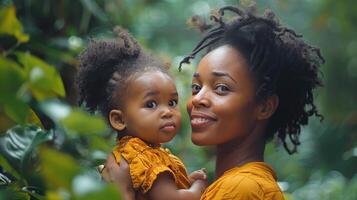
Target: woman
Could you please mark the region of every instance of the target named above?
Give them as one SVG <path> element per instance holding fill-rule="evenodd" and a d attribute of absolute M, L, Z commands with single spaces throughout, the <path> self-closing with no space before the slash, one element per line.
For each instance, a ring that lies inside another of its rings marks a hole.
<path fill-rule="evenodd" d="M 200 199 L 285 199 L 276 182 L 276 175 L 272 168 L 264 162 L 264 152 L 265 144 L 276 135 L 289 154 L 295 153 L 300 142 L 299 138 L 301 126 L 308 124 L 309 117 L 313 115 L 321 117 L 314 104 L 313 90 L 322 85 L 319 75 L 319 67 L 324 61 L 318 49 L 309 45 L 298 35 L 294 31 L 279 24 L 271 11 L 267 11 L 262 18 L 239 8 L 230 6 L 221 8 L 217 14 L 212 16 L 216 24 L 198 44 L 191 54 L 184 59 L 180 64 L 189 62 L 197 53 L 206 48 L 208 51 L 200 61 L 197 69 L 193 76 L 192 87 L 192 95 L 187 104 L 187 109 L 190 115 L 192 130 L 192 141 L 198 145 L 214 145 L 216 149 L 216 179 L 205 191 Z M 226 21 L 223 17 L 226 11 L 230 11 L 236 16 L 232 19 Z M 201 23 L 196 23 L 202 25 L 201 29 L 208 26 Z M 292 145 L 292 149 L 288 144 L 287 139 Z"/>

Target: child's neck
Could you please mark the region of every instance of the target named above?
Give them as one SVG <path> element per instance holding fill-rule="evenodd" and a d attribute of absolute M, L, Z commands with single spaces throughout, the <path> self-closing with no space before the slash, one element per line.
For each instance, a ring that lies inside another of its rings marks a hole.
<path fill-rule="evenodd" d="M 232 168 L 241 166 L 247 163 L 252 162 L 264 162 L 264 154 L 265 142 L 263 138 L 258 133 L 254 133 L 253 134 L 254 130 L 250 135 L 243 139 L 231 141 L 231 142 L 220 145 L 218 145 L 216 151 L 217 151 L 216 166 L 216 179 L 223 175 L 223 173 Z"/>

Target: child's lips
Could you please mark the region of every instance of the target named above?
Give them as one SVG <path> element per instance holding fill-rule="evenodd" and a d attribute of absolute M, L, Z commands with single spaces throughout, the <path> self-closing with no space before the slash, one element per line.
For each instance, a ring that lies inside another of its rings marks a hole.
<path fill-rule="evenodd" d="M 175 131 L 176 127 L 175 123 L 173 122 L 168 122 L 166 123 L 160 127 L 160 129 L 166 132 L 170 132 Z"/>

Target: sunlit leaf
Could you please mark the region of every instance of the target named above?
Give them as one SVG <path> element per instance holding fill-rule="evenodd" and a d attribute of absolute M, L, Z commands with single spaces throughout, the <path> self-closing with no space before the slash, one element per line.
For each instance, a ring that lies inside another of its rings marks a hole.
<path fill-rule="evenodd" d="M 49 200 L 62 200 L 67 199 L 62 196 L 60 192 L 57 192 L 49 190 L 46 192 L 46 199 Z"/>
<path fill-rule="evenodd" d="M 51 188 L 65 188 L 70 191 L 71 187 L 72 179 L 80 172 L 80 168 L 78 164 L 71 155 L 68 155 L 52 149 L 43 147 L 40 152 L 41 162 L 41 173 L 45 179 L 47 185 Z"/>
<path fill-rule="evenodd" d="M 114 185 L 108 185 L 108 186 L 103 188 L 102 190 L 88 193 L 82 196 L 75 198 L 77 200 L 102 200 L 113 199 L 118 200 L 122 199 L 120 194 L 119 192 Z"/>
<path fill-rule="evenodd" d="M 92 134 L 99 133 L 105 131 L 107 127 L 105 122 L 102 117 L 89 115 L 89 114 L 83 111 L 79 110 L 73 110 L 75 111 L 71 112 L 69 116 L 61 120 L 61 124 L 69 131 L 81 134 Z"/>
<path fill-rule="evenodd" d="M 47 132 L 38 127 L 33 125 L 29 125 L 23 126 L 18 125 L 13 128 L 8 130 L 5 135 L 0 137 L 0 152 L 9 162 L 16 170 L 22 173 L 26 173 L 32 164 L 34 164 L 30 162 L 33 161 L 36 156 L 35 151 L 37 146 L 42 143 L 53 139 L 53 131 Z"/>
<path fill-rule="evenodd" d="M 8 34 L 13 36 L 16 37 L 19 42 L 23 43 L 28 41 L 29 40 L 29 36 L 28 35 L 23 33 L 22 26 L 20 22 L 17 18 L 16 15 L 16 11 L 14 6 L 9 6 L 1 8 L 0 13 L 0 34 Z"/>
<path fill-rule="evenodd" d="M 20 63 L 25 67 L 25 72 L 29 82 L 29 87 L 34 97 L 38 100 L 42 100 L 44 99 L 58 96 L 63 97 L 65 96 L 65 92 L 64 87 L 62 80 L 55 67 L 48 64 L 39 58 L 28 53 L 17 52 L 16 54 L 18 58 Z"/>

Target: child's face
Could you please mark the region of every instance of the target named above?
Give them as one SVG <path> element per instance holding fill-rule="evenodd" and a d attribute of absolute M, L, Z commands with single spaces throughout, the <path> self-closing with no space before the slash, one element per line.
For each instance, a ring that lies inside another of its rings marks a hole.
<path fill-rule="evenodd" d="M 255 98 L 255 82 L 247 67 L 244 58 L 234 49 L 226 45 L 218 48 L 212 51 L 202 58 L 199 64 L 196 72 L 193 76 L 192 85 L 192 95 L 187 104 L 187 109 L 191 119 L 192 133 L 192 140 L 195 144 L 202 145 L 218 145 L 233 141 L 242 141 L 252 130 L 257 119 L 257 104 Z"/>
<path fill-rule="evenodd" d="M 170 141 L 176 134 L 180 128 L 181 122 L 181 114 L 178 107 L 178 95 L 175 84 L 170 76 L 160 71 L 151 71 L 140 74 L 129 81 L 125 96 L 123 100 L 124 103 L 123 108 L 123 120 L 125 124 L 125 130 L 126 134 L 138 137 L 149 143 L 154 144 L 164 143 Z"/>

